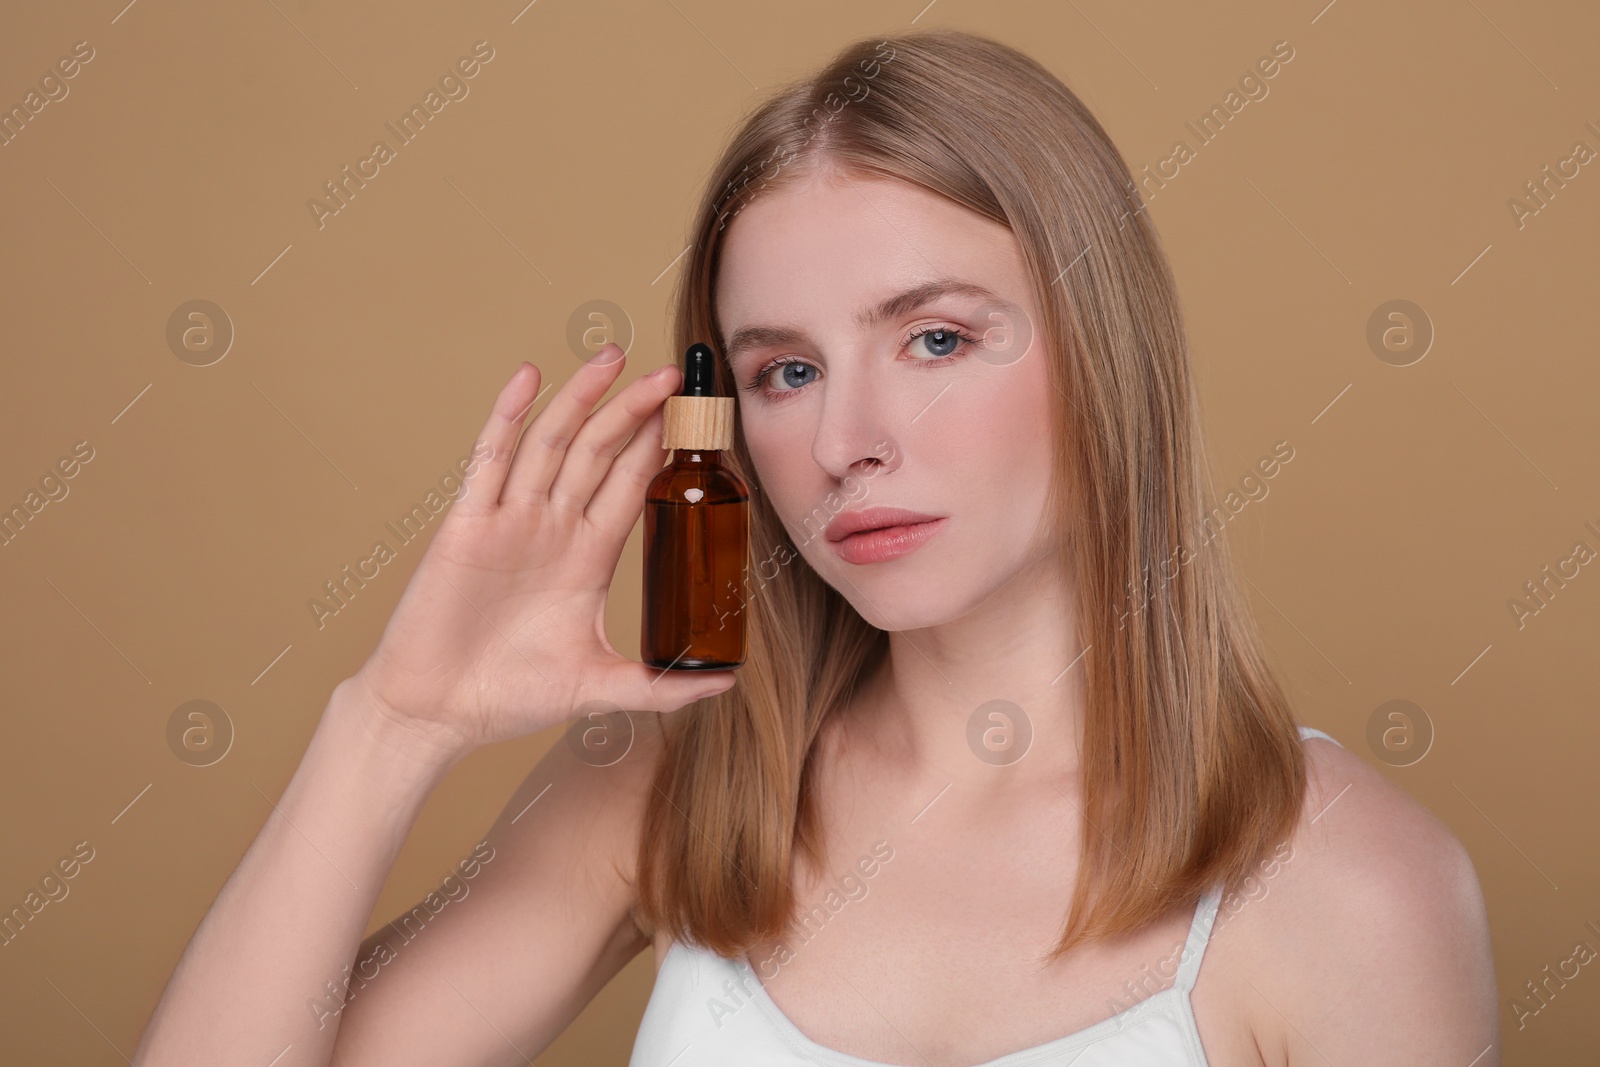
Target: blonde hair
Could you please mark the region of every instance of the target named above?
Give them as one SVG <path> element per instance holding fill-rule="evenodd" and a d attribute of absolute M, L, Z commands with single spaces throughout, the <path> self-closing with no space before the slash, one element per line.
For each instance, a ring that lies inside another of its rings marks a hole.
<path fill-rule="evenodd" d="M 1085 636 L 1082 777 L 1085 819 L 1080 872 L 1053 958 L 1080 943 L 1136 929 L 1196 899 L 1219 880 L 1235 886 L 1298 823 L 1307 773 L 1294 718 L 1268 663 L 1232 571 L 1221 526 L 1206 501 L 1210 483 L 1180 306 L 1170 269 L 1123 158 L 1079 98 L 1037 61 L 999 42 L 959 31 L 921 31 L 852 42 L 819 72 L 778 90 L 745 120 L 716 164 L 697 212 L 677 296 L 676 349 L 723 336 L 712 304 L 720 249 L 729 221 L 754 198 L 817 169 L 902 180 L 933 191 L 1011 229 L 1020 245 L 1044 322 L 1037 325 L 1055 392 L 1049 509 L 1064 572 L 1076 580 L 1077 633 Z M 747 658 L 734 688 L 664 718 L 667 732 L 639 846 L 637 915 L 645 925 L 731 957 L 786 935 L 797 903 L 790 879 L 797 853 L 818 869 L 826 859 L 813 790 L 819 732 L 888 650 L 887 633 L 870 625 L 805 563 L 759 487 L 740 425 L 728 460 L 752 484 Z M 737 395 L 728 367 L 719 360 L 719 391 Z"/>

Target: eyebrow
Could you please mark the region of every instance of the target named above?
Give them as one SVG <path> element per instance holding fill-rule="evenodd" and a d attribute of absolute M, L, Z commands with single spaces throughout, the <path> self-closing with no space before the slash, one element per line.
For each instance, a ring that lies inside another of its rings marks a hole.
<path fill-rule="evenodd" d="M 931 281 L 909 288 L 857 313 L 854 323 L 863 330 L 871 328 L 887 320 L 897 318 L 948 295 L 969 296 L 993 302 L 1015 311 L 1016 306 L 983 285 L 952 278 Z M 809 342 L 809 336 L 800 327 L 777 325 L 751 325 L 736 330 L 726 347 L 726 360 L 731 367 L 739 357 L 750 350 Z"/>

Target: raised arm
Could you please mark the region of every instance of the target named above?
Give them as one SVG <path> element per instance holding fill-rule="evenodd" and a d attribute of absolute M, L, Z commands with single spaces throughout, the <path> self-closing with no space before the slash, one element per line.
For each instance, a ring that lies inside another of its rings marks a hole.
<path fill-rule="evenodd" d="M 390 920 L 363 943 L 354 972 L 360 984 L 345 1007 L 332 1062 L 335 1067 L 432 1067 L 443 1064 L 471 1067 L 526 1062 L 541 1054 L 603 986 L 649 942 L 632 921 L 632 883 L 642 815 L 659 746 L 658 721 L 646 714 L 634 714 L 631 730 L 609 723 L 613 743 L 633 735 L 627 754 L 614 765 L 601 766 L 579 759 L 565 737 L 558 741 L 522 783 L 492 827 L 436 892 Z"/>
<path fill-rule="evenodd" d="M 356 678 L 337 687 L 297 770 L 258 835 L 195 932 L 148 1025 L 133 1061 L 142 1067 L 212 1064 L 326 1064 L 335 1031 L 319 1031 L 306 1007 L 325 980 L 338 980 L 354 953 L 380 889 L 425 798 L 455 758 L 376 714 Z"/>
<path fill-rule="evenodd" d="M 604 634 L 605 596 L 627 537 L 642 510 L 646 486 L 666 458 L 660 447 L 661 405 L 679 384 L 676 366 L 639 379 L 593 410 L 624 365 L 621 350 L 611 344 L 578 370 L 522 432 L 523 420 L 539 392 L 538 369 L 524 362 L 501 390 L 464 473 L 463 492 L 444 516 L 369 661 L 336 689 L 298 769 L 251 847 L 196 930 L 146 1028 L 134 1061 L 144 1067 L 326 1065 L 346 1013 L 313 1010 L 332 981 L 342 995 L 379 889 L 423 802 L 446 771 L 474 748 L 565 722 L 599 705 L 649 714 L 670 711 L 731 686 L 733 673 L 658 672 L 618 654 Z M 543 952 L 549 971 L 519 1008 L 534 1014 L 532 1034 L 571 1014 L 596 975 L 628 958 L 597 949 L 595 939 L 616 934 L 615 901 L 555 886 L 555 879 L 588 877 L 597 853 L 580 849 L 569 828 L 582 812 L 619 811 L 622 792 L 603 789 L 588 802 L 578 799 L 590 765 L 563 768 L 558 756 L 541 764 L 553 803 L 496 832 L 509 861 L 485 864 L 475 906 L 440 922 L 439 935 L 502 915 L 492 902 L 513 905 L 518 875 L 538 881 L 539 916 L 516 915 L 521 942 L 490 939 L 440 955 L 414 951 L 410 974 L 363 998 L 412 1013 L 435 1010 L 398 989 L 427 977 L 428 997 L 456 982 L 470 999 L 483 977 L 506 967 L 506 953 Z M 338 1044 L 341 1057 L 354 1062 L 383 1041 L 377 1026 L 364 1026 Z M 637 758 L 620 762 L 609 781 L 639 773 Z M 356 1000 L 346 1010 L 377 1021 L 378 1011 Z M 566 811 L 569 821 L 548 821 L 551 810 Z M 480 972 L 458 978 L 457 963 Z M 469 1062 L 453 1044 L 451 1062 Z"/>

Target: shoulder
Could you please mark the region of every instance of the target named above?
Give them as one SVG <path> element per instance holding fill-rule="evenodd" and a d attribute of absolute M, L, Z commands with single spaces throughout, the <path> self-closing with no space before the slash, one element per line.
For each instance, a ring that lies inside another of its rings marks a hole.
<path fill-rule="evenodd" d="M 1360 755 L 1325 739 L 1313 738 L 1304 741 L 1308 780 L 1305 806 L 1296 836 L 1311 856 L 1321 859 L 1323 880 L 1306 884 L 1307 890 L 1320 886 L 1324 897 L 1344 893 L 1395 895 L 1411 900 L 1415 894 L 1457 891 L 1478 885 L 1469 856 L 1451 830 L 1421 803 Z"/>
<path fill-rule="evenodd" d="M 494 825 L 489 840 L 506 843 L 521 864 L 570 881 L 575 894 L 596 904 L 631 928 L 637 855 L 644 816 L 664 740 L 659 712 L 617 711 L 605 716 L 574 719 L 555 732 L 552 743 L 516 790 Z M 560 871 L 551 871 L 553 857 L 559 861 Z"/>
<path fill-rule="evenodd" d="M 1323 738 L 1304 741 L 1308 780 L 1303 814 L 1278 866 L 1242 927 L 1245 950 L 1239 995 L 1267 1064 L 1292 1066 L 1325 1062 L 1476 1062 L 1477 1067 L 1498 1064 L 1498 1051 L 1478 1060 L 1488 1045 L 1499 1045 L 1497 1000 L 1485 903 L 1474 867 L 1463 845 L 1440 819 L 1364 758 Z"/>

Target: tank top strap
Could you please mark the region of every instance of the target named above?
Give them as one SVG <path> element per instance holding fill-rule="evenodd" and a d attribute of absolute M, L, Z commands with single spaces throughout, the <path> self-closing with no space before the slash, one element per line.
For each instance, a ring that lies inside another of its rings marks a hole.
<path fill-rule="evenodd" d="M 1211 934 L 1223 895 L 1224 884 L 1220 879 L 1201 899 L 1197 905 L 1182 955 L 1174 986 L 1186 992 L 1192 990 Z M 1302 741 L 1311 737 L 1320 737 L 1343 747 L 1334 737 L 1320 730 L 1303 725 L 1298 727 Z"/>
<path fill-rule="evenodd" d="M 1210 936 L 1225 887 L 1219 879 L 1202 897 L 1197 905 L 1186 942 L 1183 949 L 1174 987 L 1186 993 L 1193 988 Z"/>
<path fill-rule="evenodd" d="M 1302 741 L 1311 737 L 1316 737 L 1328 740 L 1340 747 L 1345 747 L 1330 735 L 1320 730 L 1302 725 L 1298 727 Z"/>

